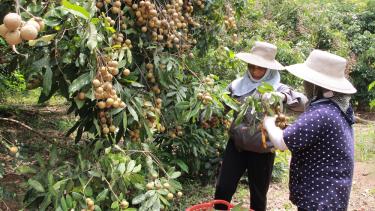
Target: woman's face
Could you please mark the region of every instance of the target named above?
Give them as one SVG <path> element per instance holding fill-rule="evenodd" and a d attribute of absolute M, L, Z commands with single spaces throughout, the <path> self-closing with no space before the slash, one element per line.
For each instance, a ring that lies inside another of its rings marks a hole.
<path fill-rule="evenodd" d="M 252 76 L 255 80 L 260 80 L 265 74 L 267 69 L 265 68 L 250 64 L 248 64 L 248 70 Z"/>

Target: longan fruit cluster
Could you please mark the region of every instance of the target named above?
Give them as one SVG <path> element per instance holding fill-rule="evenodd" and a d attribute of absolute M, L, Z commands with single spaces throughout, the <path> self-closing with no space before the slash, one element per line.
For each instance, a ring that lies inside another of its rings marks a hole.
<path fill-rule="evenodd" d="M 99 119 L 98 117 L 100 123 L 103 134 L 114 133 L 116 130 L 116 126 L 113 124 L 112 119 L 109 114 L 109 113 L 104 111 L 100 111 L 98 115 Z"/>
<path fill-rule="evenodd" d="M 29 19 L 27 22 L 24 22 L 19 14 L 15 13 L 9 13 L 4 17 L 2 26 L 1 24 L 0 27 L 0 36 L 4 37 L 4 38 L 9 45 L 16 45 L 20 44 L 23 40 L 33 40 L 37 38 L 39 32 L 44 29 L 44 22 L 42 18 L 37 17 Z"/>
<path fill-rule="evenodd" d="M 227 29 L 235 29 L 237 27 L 236 24 L 235 18 L 234 16 L 234 12 L 232 8 L 228 6 L 226 8 L 227 15 L 225 16 L 224 17 L 224 22 Z"/>

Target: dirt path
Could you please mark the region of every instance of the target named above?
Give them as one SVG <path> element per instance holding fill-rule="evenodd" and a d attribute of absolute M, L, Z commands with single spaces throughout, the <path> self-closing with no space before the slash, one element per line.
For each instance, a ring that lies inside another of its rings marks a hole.
<path fill-rule="evenodd" d="M 356 162 L 355 166 L 353 184 L 349 205 L 349 211 L 375 211 L 375 160 L 369 162 Z M 298 209 L 288 200 L 289 193 L 288 184 L 283 184 L 278 183 L 276 184 L 271 184 L 268 194 L 268 210 L 277 211 L 285 211 L 294 210 Z M 233 203 L 237 204 L 242 202 L 243 204 L 248 206 L 249 202 L 249 194 L 247 190 L 246 191 L 246 186 L 242 186 L 240 191 L 238 191 L 234 197 Z"/>

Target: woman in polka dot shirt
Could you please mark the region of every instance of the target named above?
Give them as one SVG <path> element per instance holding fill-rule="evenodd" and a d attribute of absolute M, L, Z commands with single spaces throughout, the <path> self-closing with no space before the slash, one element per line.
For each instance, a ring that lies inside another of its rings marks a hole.
<path fill-rule="evenodd" d="M 304 80 L 306 94 L 310 101 L 309 108 L 292 124 L 283 131 L 275 125 L 275 117 L 266 116 L 264 120 L 264 126 L 268 133 L 270 139 L 277 148 L 283 150 L 289 149 L 293 155 L 290 166 L 290 200 L 297 206 L 299 211 L 310 210 L 347 210 L 352 182 L 354 160 L 353 131 L 351 126 L 354 122 L 353 111 L 349 103 L 350 95 L 357 91 L 350 82 L 346 80 L 344 75 L 346 64 L 346 59 L 324 51 L 314 50 L 303 64 L 298 64 L 286 67 L 288 71 Z"/>

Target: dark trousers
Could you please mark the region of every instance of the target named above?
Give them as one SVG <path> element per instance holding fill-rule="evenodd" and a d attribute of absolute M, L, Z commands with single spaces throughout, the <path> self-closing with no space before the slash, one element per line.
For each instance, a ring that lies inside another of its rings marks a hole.
<path fill-rule="evenodd" d="M 272 174 L 272 172 L 275 155 L 274 153 L 259 153 L 247 151 L 239 152 L 235 147 L 233 141 L 229 140 L 224 154 L 223 161 L 216 186 L 215 199 L 221 199 L 230 202 L 234 193 L 235 193 L 239 180 L 245 172 L 247 170 L 250 193 L 250 204 L 252 210 L 259 211 L 266 211 L 267 198 L 266 195 L 268 190 Z M 227 210 L 226 206 L 217 205 L 215 209 Z"/>

